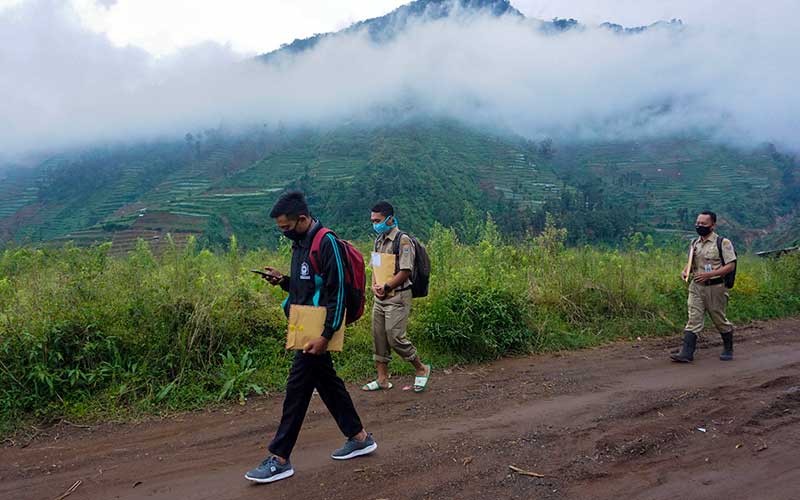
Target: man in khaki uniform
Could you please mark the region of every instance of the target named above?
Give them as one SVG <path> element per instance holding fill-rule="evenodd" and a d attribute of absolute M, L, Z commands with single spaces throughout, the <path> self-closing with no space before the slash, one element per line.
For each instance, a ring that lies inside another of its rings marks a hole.
<path fill-rule="evenodd" d="M 689 286 L 688 299 L 688 321 L 685 327 L 683 345 L 681 351 L 670 356 L 674 362 L 692 362 L 696 345 L 697 335 L 703 331 L 706 311 L 723 339 L 723 350 L 719 360 L 728 361 L 733 360 L 733 324 L 725 317 L 729 294 L 724 281 L 725 276 L 735 270 L 737 258 L 731 241 L 720 237 L 715 231 L 717 218 L 715 212 L 705 211 L 698 215 L 695 228 L 700 237 L 693 241 L 690 250 L 692 258 L 682 273 L 682 279 L 687 280 L 691 274 L 692 280 Z"/>
<path fill-rule="evenodd" d="M 373 391 L 391 389 L 393 385 L 388 381 L 389 375 L 388 367 L 392 349 L 402 358 L 412 364 L 416 371 L 414 387 L 415 392 L 420 392 L 425 389 L 431 370 L 430 365 L 425 365 L 420 361 L 416 348 L 406 336 L 406 331 L 412 303 L 411 277 L 414 270 L 415 254 L 415 247 L 410 237 L 399 230 L 392 205 L 385 201 L 379 203 L 372 209 L 371 216 L 373 227 L 378 236 L 375 242 L 374 253 L 381 255 L 395 255 L 395 268 L 390 271 L 391 277 L 385 282 L 376 282 L 376 263 L 373 258 L 373 278 L 372 289 L 375 296 L 372 320 L 372 327 L 374 350 L 374 358 L 377 374 L 377 379 L 363 386 L 364 391 Z"/>

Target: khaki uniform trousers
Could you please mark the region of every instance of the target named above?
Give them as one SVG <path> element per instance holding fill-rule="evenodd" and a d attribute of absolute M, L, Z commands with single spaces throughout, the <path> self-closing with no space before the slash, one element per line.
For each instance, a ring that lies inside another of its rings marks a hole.
<path fill-rule="evenodd" d="M 372 327 L 374 351 L 374 362 L 388 363 L 391 359 L 393 349 L 403 360 L 412 361 L 417 358 L 417 351 L 414 345 L 406 337 L 406 330 L 411 309 L 412 299 L 412 290 L 404 290 L 395 293 L 395 295 L 382 300 L 375 298 L 372 317 Z"/>
<path fill-rule="evenodd" d="M 728 289 L 722 284 L 706 286 L 695 282 L 690 283 L 688 297 L 688 321 L 684 329 L 699 335 L 703 332 L 705 316 L 707 311 L 715 326 L 720 333 L 726 333 L 734 330 L 734 325 L 726 318 L 726 309 L 729 297 Z"/>

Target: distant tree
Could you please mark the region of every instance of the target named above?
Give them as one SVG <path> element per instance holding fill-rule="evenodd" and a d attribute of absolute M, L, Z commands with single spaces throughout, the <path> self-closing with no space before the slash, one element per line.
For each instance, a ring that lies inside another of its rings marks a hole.
<path fill-rule="evenodd" d="M 190 133 L 186 133 L 184 140 L 186 144 L 187 149 L 192 157 L 196 155 L 199 142 L 195 143 L 195 137 Z"/>
<path fill-rule="evenodd" d="M 551 138 L 547 138 L 539 143 L 538 150 L 538 154 L 543 158 L 547 160 L 551 160 L 555 154 L 555 150 L 553 141 Z"/>
<path fill-rule="evenodd" d="M 553 18 L 552 23 L 554 27 L 558 30 L 562 31 L 566 31 L 573 28 L 578 26 L 578 20 L 571 18 L 568 19 L 564 18 Z"/>
<path fill-rule="evenodd" d="M 786 205 L 792 207 L 797 206 L 800 202 L 800 162 L 795 155 L 785 154 L 781 153 L 774 144 L 768 144 L 767 149 L 768 153 L 781 172 L 781 188 L 780 201 Z"/>
<path fill-rule="evenodd" d="M 678 221 L 679 225 L 685 225 L 688 221 L 688 210 L 686 207 L 682 207 L 678 209 L 677 210 Z"/>

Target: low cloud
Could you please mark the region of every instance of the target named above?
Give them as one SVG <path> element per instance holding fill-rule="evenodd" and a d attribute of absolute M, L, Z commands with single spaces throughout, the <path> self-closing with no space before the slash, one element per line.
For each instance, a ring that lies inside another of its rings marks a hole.
<path fill-rule="evenodd" d="M 592 139 L 629 139 L 679 133 L 701 133 L 746 146 L 767 140 L 800 152 L 800 71 L 796 62 L 800 33 L 787 22 L 798 14 L 794 2 L 777 0 L 756 15 L 722 16 L 726 23 L 685 24 L 682 28 L 655 28 L 636 35 L 619 35 L 603 28 L 587 27 L 556 34 L 542 32 L 536 21 L 460 14 L 452 19 L 414 23 L 393 40 L 376 46 L 364 33 L 332 37 L 297 57 L 266 64 L 211 43 L 185 49 L 172 56 L 158 59 L 139 49 L 115 47 L 104 35 L 87 30 L 67 3 L 51 0 L 28 2 L 0 11 L 0 157 L 113 141 L 134 141 L 166 136 L 181 137 L 185 132 L 218 125 L 334 125 L 349 120 L 376 120 L 376 109 L 398 109 L 410 115 L 451 117 L 475 125 L 512 131 L 534 139 L 547 136 L 565 140 Z M 730 2 L 725 9 L 741 7 L 740 2 Z"/>

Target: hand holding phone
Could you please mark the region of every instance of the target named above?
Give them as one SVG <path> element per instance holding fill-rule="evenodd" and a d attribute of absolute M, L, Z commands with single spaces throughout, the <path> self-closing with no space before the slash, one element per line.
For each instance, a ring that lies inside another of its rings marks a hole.
<path fill-rule="evenodd" d="M 273 268 L 269 267 L 265 267 L 264 271 L 255 269 L 251 269 L 251 272 L 258 274 L 272 285 L 274 286 L 279 284 L 283 278 L 283 276 L 280 272 Z"/>

